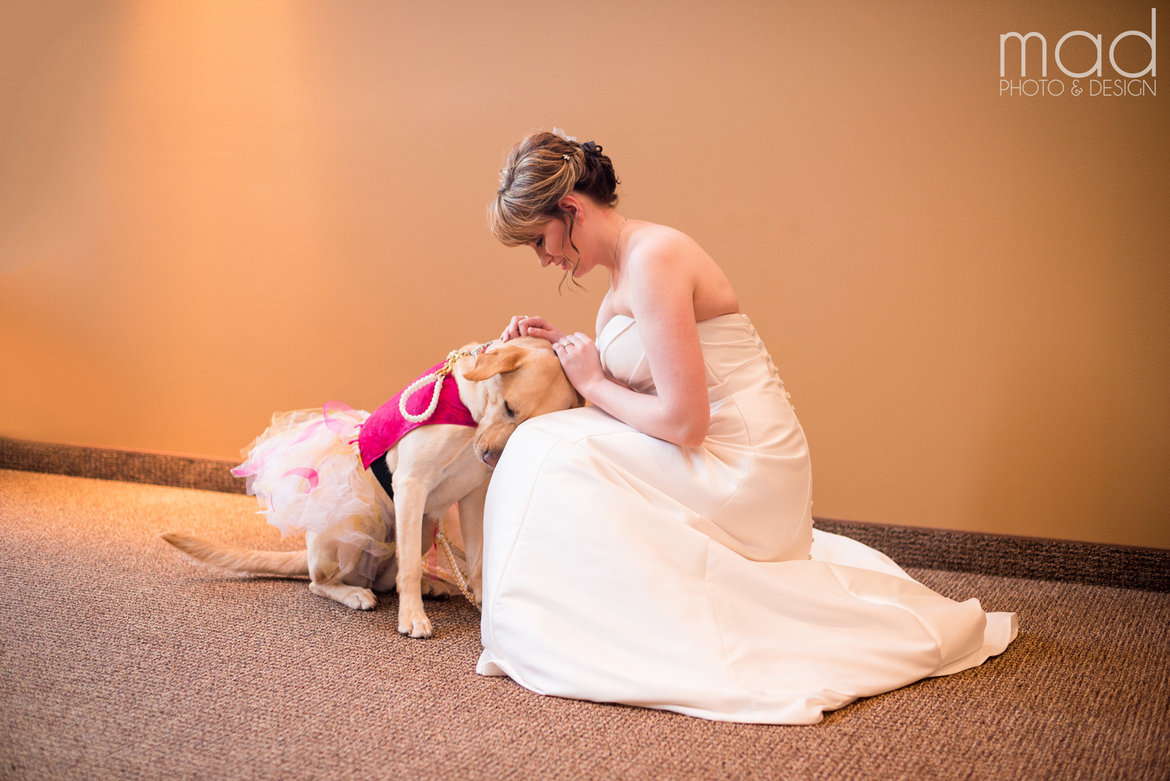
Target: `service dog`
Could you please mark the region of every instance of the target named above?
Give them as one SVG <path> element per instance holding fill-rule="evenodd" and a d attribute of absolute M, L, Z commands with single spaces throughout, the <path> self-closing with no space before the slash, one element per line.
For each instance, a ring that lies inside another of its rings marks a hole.
<path fill-rule="evenodd" d="M 310 591 L 356 609 L 370 610 L 378 603 L 374 592 L 398 590 L 398 632 L 417 638 L 430 637 L 434 631 L 422 604 L 422 593 L 450 593 L 450 589 L 423 576 L 423 553 L 450 508 L 458 506 L 459 525 L 466 551 L 466 581 L 470 598 L 478 604 L 482 597 L 482 538 L 484 501 L 491 472 L 517 425 L 534 416 L 582 405 L 582 399 L 569 383 L 549 342 L 535 337 L 521 337 L 502 344 L 470 345 L 449 354 L 447 362 L 418 380 L 368 418 L 362 412 L 351 432 L 346 426 L 355 420 L 329 416 L 329 408 L 303 423 L 301 430 L 333 426 L 342 440 L 357 430 L 356 449 L 351 446 L 356 494 L 368 490 L 375 500 L 321 526 L 309 519 L 301 525 L 306 531 L 306 550 L 283 552 L 257 551 L 216 544 L 178 533 L 161 534 L 163 539 L 197 561 L 234 572 L 291 577 L 308 576 Z M 240 473 L 249 476 L 249 493 L 255 493 L 272 517 L 272 488 L 261 487 L 265 466 L 258 464 L 256 445 Z M 275 477 L 284 485 L 307 481 L 291 498 L 296 501 L 317 488 L 313 469 L 295 469 Z M 435 410 L 440 393 L 457 396 L 470 420 L 450 422 Z M 394 404 L 409 419 L 402 434 L 388 439 L 378 418 Z"/>

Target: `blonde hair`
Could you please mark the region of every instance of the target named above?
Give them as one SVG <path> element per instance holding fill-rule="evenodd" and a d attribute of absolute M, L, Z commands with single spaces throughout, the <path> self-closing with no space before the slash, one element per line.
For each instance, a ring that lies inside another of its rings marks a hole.
<path fill-rule="evenodd" d="M 554 133 L 538 132 L 529 135 L 513 147 L 500 174 L 500 183 L 495 199 L 489 207 L 489 224 L 495 237 L 507 246 L 522 246 L 540 237 L 547 222 L 558 215 L 560 200 L 575 191 L 589 196 L 600 203 L 611 206 L 617 203 L 616 187 L 619 182 L 610 159 L 602 153 L 602 147 L 590 141 L 583 144 Z M 571 221 L 569 227 L 571 244 Z"/>

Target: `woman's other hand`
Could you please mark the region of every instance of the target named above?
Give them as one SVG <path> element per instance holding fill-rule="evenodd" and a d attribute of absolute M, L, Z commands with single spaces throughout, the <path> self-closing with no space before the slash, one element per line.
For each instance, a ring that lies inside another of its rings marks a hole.
<path fill-rule="evenodd" d="M 564 334 L 557 328 L 542 317 L 538 316 L 530 317 L 525 315 L 513 316 L 500 338 L 503 342 L 519 336 L 532 336 L 545 339 L 553 344 L 564 339 Z"/>
<path fill-rule="evenodd" d="M 590 397 L 587 389 L 606 378 L 601 362 L 599 350 L 593 340 L 581 332 L 576 332 L 553 342 L 553 347 L 560 360 L 565 373 L 570 382 L 585 398 Z"/>

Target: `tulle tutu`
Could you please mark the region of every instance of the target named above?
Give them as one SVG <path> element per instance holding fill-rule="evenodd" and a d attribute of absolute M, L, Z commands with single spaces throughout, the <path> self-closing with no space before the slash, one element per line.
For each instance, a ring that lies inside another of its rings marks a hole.
<path fill-rule="evenodd" d="M 231 473 L 246 478 L 248 494 L 256 496 L 268 521 L 286 536 L 303 532 L 321 533 L 354 515 L 377 515 L 377 492 L 365 475 L 358 458 L 356 440 L 358 429 L 370 413 L 331 403 L 320 409 L 275 413 L 267 429 L 244 451 L 247 459 Z"/>
<path fill-rule="evenodd" d="M 341 530 L 338 539 L 379 559 L 394 554 L 393 503 L 377 485 L 374 476 L 362 466 L 357 443 L 358 431 L 371 414 L 338 402 L 329 402 L 321 408 L 274 413 L 269 427 L 244 450 L 245 461 L 230 471 L 236 476 L 246 478 L 247 494 L 257 497 L 262 515 L 285 536 Z M 430 550 L 424 556 L 424 573 L 433 579 L 456 584 L 449 562 L 438 553 L 432 538 Z M 457 512 L 453 508 L 442 524 L 447 535 L 459 541 Z M 465 565 L 457 549 L 455 556 L 459 567 Z M 363 567 L 363 573 L 372 579 L 373 571 Z M 355 516 L 362 521 L 355 525 Z"/>

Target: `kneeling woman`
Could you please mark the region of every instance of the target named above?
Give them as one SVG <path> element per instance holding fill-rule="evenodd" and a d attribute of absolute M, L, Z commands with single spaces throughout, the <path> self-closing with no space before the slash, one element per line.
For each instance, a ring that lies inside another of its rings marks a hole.
<path fill-rule="evenodd" d="M 481 674 L 506 676 L 538 693 L 659 708 L 717 720 L 769 723 L 814 723 L 827 710 L 931 676 L 967 669 L 1002 651 L 1015 636 L 1015 614 L 984 612 L 976 599 L 955 603 L 914 581 L 885 555 L 847 538 L 812 530 L 811 469 L 806 440 L 772 360 L 722 270 L 699 245 L 676 229 L 624 217 L 616 210 L 616 174 L 601 146 L 539 132 L 522 140 L 509 155 L 491 211 L 492 230 L 505 245 L 532 247 L 542 266 L 557 266 L 572 280 L 600 267 L 609 271 L 610 285 L 598 312 L 595 341 L 583 333 L 565 333 L 541 317 L 514 316 L 502 336 L 535 335 L 552 341 L 570 380 L 591 406 L 527 421 L 515 432 L 493 476 L 486 508 Z"/>

